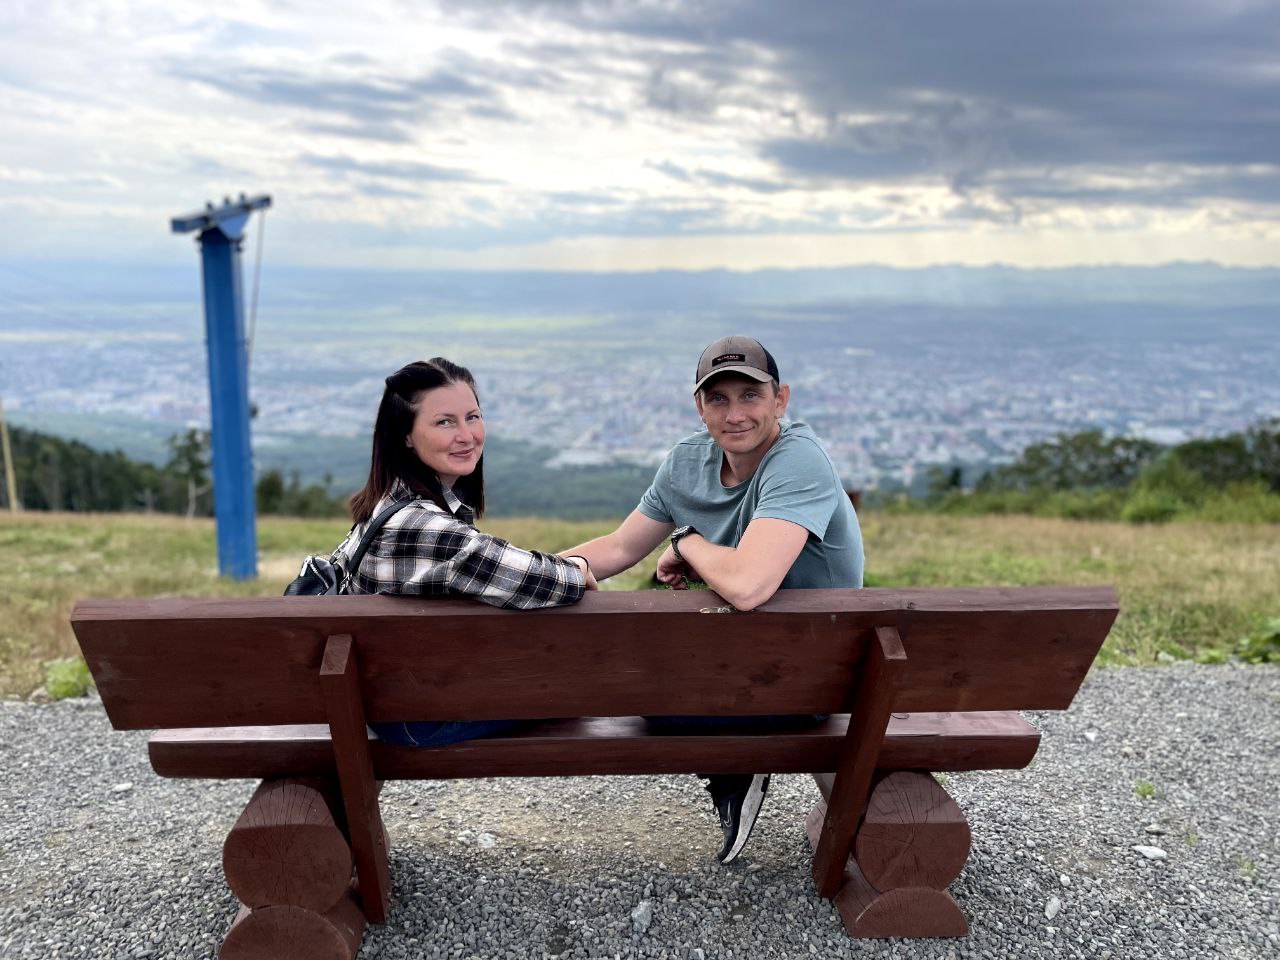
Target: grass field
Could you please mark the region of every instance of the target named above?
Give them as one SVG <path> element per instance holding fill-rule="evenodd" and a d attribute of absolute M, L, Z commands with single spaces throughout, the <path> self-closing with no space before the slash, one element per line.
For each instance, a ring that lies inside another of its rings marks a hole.
<path fill-rule="evenodd" d="M 1101 663 L 1152 664 L 1162 652 L 1180 658 L 1230 650 L 1240 637 L 1280 611 L 1280 530 L 1275 525 L 1177 524 L 1150 526 L 1020 517 L 901 516 L 870 513 L 863 518 L 868 586 L 1115 584 L 1123 609 L 1101 657 Z M 0 514 L 0 695 L 24 695 L 44 682 L 46 662 L 78 653 L 67 619 L 76 598 L 94 596 L 225 595 L 279 595 L 307 553 L 328 553 L 347 531 L 345 522 L 263 518 L 260 523 L 260 579 L 242 584 L 217 578 L 213 523 L 159 515 Z M 483 527 L 520 545 L 555 551 L 607 531 L 612 524 L 505 518 L 484 522 Z M 647 584 L 657 554 L 642 566 L 607 583 L 607 589 L 637 589 Z"/>

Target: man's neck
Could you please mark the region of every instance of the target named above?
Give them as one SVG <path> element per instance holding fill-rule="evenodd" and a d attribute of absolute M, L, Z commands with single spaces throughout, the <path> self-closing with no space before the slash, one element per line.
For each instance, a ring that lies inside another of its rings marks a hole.
<path fill-rule="evenodd" d="M 742 455 L 734 454 L 722 448 L 723 458 L 721 472 L 721 481 L 724 486 L 729 487 L 737 486 L 751 478 L 768 452 L 779 439 L 781 432 L 781 424 L 777 425 L 772 440 L 748 454 Z"/>

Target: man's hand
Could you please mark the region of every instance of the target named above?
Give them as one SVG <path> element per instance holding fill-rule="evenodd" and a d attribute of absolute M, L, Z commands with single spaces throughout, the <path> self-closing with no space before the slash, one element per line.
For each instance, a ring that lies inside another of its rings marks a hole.
<path fill-rule="evenodd" d="M 802 526 L 790 521 L 773 518 L 757 518 L 750 522 L 737 547 L 731 548 L 712 543 L 698 533 L 690 533 L 679 540 L 680 551 L 690 565 L 710 588 L 739 610 L 751 610 L 768 600 L 779 587 L 805 545 L 809 532 Z"/>
<path fill-rule="evenodd" d="M 677 558 L 672 548 L 668 546 L 661 555 L 657 564 L 656 573 L 657 579 L 674 590 L 683 590 L 688 589 L 689 566 L 683 561 Z"/>

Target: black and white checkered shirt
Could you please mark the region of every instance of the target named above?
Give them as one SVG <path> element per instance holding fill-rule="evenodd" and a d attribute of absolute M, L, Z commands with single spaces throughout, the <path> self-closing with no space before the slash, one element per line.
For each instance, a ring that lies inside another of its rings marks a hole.
<path fill-rule="evenodd" d="M 443 494 L 453 513 L 447 513 L 429 500 L 417 499 L 394 514 L 376 536 L 350 583 L 352 594 L 462 595 L 497 606 L 525 609 L 562 605 L 578 601 L 586 590 L 583 575 L 576 562 L 551 554 L 520 549 L 501 539 L 478 531 L 474 526 L 474 513 L 446 487 Z M 360 541 L 366 524 L 358 524 L 333 554 L 344 567 Z M 400 480 L 375 508 L 374 517 L 396 500 L 413 495 Z"/>

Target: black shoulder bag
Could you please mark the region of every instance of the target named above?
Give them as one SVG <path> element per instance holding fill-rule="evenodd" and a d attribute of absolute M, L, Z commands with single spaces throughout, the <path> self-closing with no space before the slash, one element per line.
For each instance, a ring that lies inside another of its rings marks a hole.
<path fill-rule="evenodd" d="M 414 498 L 405 498 L 391 504 L 370 521 L 355 552 L 351 558 L 349 571 L 332 561 L 332 557 L 309 556 L 304 559 L 299 575 L 284 590 L 284 596 L 344 595 L 350 593 L 350 582 L 376 536 L 389 519 L 402 508 L 413 502 Z"/>

